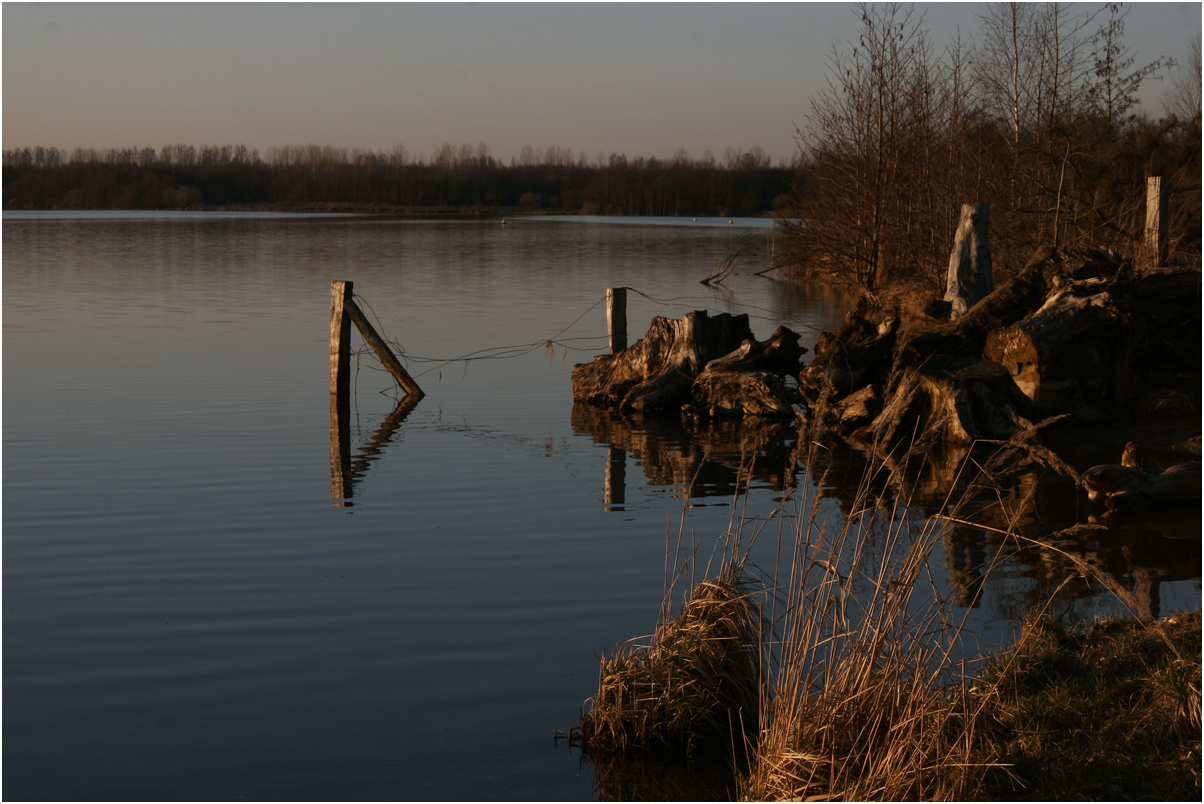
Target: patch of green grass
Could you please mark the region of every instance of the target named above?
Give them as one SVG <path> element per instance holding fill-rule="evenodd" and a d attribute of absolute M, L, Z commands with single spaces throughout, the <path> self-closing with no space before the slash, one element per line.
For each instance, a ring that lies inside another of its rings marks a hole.
<path fill-rule="evenodd" d="M 990 718 L 979 724 L 980 751 L 988 752 L 1010 768 L 996 768 L 986 777 L 983 798 L 1015 800 L 1200 800 L 1200 744 L 1201 615 L 1198 610 L 1146 625 L 1133 620 L 1107 619 L 1071 633 L 1046 620 L 1027 620 L 1015 647 L 991 657 L 974 691 L 993 695 Z"/>

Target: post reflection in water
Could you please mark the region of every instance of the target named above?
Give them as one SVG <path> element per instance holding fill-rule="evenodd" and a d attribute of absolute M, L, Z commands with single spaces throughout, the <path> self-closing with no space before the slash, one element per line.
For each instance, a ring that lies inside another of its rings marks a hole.
<path fill-rule="evenodd" d="M 349 395 L 345 393 L 331 394 L 330 444 L 331 452 L 331 498 L 333 507 L 350 507 L 355 483 L 360 480 L 400 428 L 402 424 L 417 405 L 420 398 L 414 395 L 407 395 L 400 400 L 395 408 L 361 447 L 357 456 L 352 460 L 350 445 L 350 412 Z"/>

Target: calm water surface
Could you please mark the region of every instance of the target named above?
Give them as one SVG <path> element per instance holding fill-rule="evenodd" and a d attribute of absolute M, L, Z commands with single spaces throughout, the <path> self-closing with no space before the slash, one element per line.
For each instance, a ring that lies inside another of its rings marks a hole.
<path fill-rule="evenodd" d="M 581 703 L 597 689 L 597 654 L 652 628 L 663 595 L 667 539 L 712 544 L 736 511 L 768 512 L 784 490 L 780 471 L 762 470 L 735 507 L 737 454 L 700 447 L 671 423 L 618 423 L 572 406 L 571 366 L 605 350 L 605 288 L 631 286 L 628 329 L 634 342 L 654 314 L 678 316 L 692 309 L 748 313 L 759 338 L 786 323 L 810 346 L 819 330 L 837 327 L 846 309 L 840 296 L 760 278 L 767 232 L 759 221 L 661 221 L 658 226 L 596 221 L 414 221 L 336 216 L 5 214 L 3 227 L 4 439 L 4 797 L 10 799 L 596 799 L 589 766 L 552 735 L 579 722 Z M 348 278 L 405 354 L 427 397 L 399 416 L 390 378 L 366 355 L 353 378 L 352 441 L 357 475 L 348 506 L 332 505 L 329 442 L 328 352 L 329 282 Z M 1019 564 L 985 592 L 971 618 L 984 635 L 1005 635 L 1034 572 Z M 699 286 L 739 233 L 750 233 L 757 253 L 717 292 Z M 1199 601 L 1198 582 L 1162 586 L 1163 606 Z M 446 361 L 483 350 L 506 359 Z M 834 500 L 824 516 L 841 517 Z"/>

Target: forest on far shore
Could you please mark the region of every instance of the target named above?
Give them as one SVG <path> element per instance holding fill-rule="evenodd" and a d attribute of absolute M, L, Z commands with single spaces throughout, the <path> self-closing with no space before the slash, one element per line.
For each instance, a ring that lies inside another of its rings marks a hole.
<path fill-rule="evenodd" d="M 774 165 L 759 146 L 746 151 L 729 148 L 720 161 L 709 153 L 694 160 L 683 148 L 671 160 L 610 154 L 592 161 L 565 148 L 525 149 L 508 165 L 492 156 L 487 145 L 445 145 L 427 159 L 412 158 L 401 145 L 386 153 L 319 145 L 274 147 L 261 154 L 242 145 L 208 146 L 170 145 L 159 148 L 90 149 L 22 148 L 3 151 L 3 207 L 8 210 L 186 209 L 243 208 L 296 209 L 314 208 L 475 210 L 503 208 L 588 214 L 677 216 L 686 215 L 752 216 L 785 206 L 789 192 L 799 177 L 797 163 Z"/>

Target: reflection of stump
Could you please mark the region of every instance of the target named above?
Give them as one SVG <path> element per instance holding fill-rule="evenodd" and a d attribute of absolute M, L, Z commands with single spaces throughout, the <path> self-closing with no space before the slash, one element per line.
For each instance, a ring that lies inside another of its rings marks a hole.
<path fill-rule="evenodd" d="M 980 530 L 958 526 L 948 528 L 944 536 L 945 561 L 953 593 L 952 602 L 958 606 L 970 608 L 978 607 L 985 577 L 983 573 L 986 557 Z"/>

